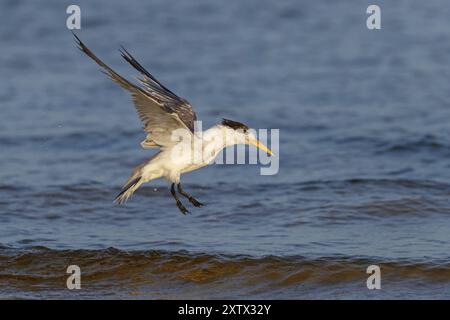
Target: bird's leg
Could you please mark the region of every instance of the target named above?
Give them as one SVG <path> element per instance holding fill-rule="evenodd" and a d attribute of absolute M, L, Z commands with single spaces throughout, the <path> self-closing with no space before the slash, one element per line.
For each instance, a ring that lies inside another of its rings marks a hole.
<path fill-rule="evenodd" d="M 185 214 L 190 212 L 186 209 L 186 208 L 181 202 L 178 197 L 175 190 L 175 183 L 172 183 L 171 188 L 171 193 L 174 198 L 176 201 L 177 206 L 182 213 Z"/>
<path fill-rule="evenodd" d="M 184 191 L 181 186 L 181 183 L 179 183 L 177 184 L 178 192 L 185 197 L 196 207 L 200 207 L 204 205 L 205 204 L 201 203 L 191 196 Z"/>

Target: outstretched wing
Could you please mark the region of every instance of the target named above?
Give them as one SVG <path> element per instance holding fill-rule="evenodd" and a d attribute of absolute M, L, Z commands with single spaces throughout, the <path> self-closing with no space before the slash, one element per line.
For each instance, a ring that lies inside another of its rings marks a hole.
<path fill-rule="evenodd" d="M 114 81 L 130 92 L 137 111 L 140 118 L 144 125 L 144 129 L 149 135 L 148 139 L 152 140 L 158 145 L 163 146 L 173 144 L 171 137 L 173 131 L 181 128 L 190 130 L 192 133 L 194 130 L 194 123 L 196 116 L 189 103 L 185 100 L 180 98 L 161 84 L 143 68 L 137 61 L 124 51 L 122 54 L 127 56 L 135 65 L 132 64 L 135 68 L 140 67 L 145 77 L 141 81 L 144 85 L 144 89 L 130 82 L 121 76 L 103 62 L 74 34 L 79 48 L 88 56 L 103 68 L 103 72 L 109 76 Z"/>
<path fill-rule="evenodd" d="M 188 101 L 179 97 L 174 93 L 162 84 L 139 63 L 123 46 L 121 52 L 123 58 L 132 66 L 144 76 L 138 79 L 144 86 L 146 92 L 157 100 L 162 102 L 167 109 L 171 112 L 175 112 L 179 117 L 192 132 L 194 131 L 194 123 L 197 119 L 196 114 Z"/>

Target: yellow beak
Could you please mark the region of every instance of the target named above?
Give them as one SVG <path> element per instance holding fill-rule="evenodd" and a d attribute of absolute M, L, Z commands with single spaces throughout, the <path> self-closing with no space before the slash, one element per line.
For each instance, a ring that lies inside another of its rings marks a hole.
<path fill-rule="evenodd" d="M 261 142 L 260 141 L 255 139 L 251 139 L 250 141 L 249 139 L 249 144 L 255 145 L 258 148 L 262 150 L 268 154 L 272 156 L 274 156 L 273 155 L 272 151 Z"/>

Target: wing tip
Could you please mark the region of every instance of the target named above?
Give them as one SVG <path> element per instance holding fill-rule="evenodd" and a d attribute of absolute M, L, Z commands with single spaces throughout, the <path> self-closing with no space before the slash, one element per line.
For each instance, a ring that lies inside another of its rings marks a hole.
<path fill-rule="evenodd" d="M 89 56 L 91 56 L 91 52 L 90 51 L 77 35 L 75 33 L 72 29 L 71 32 L 73 36 L 74 36 L 76 45 L 79 50 L 83 52 Z"/>
<path fill-rule="evenodd" d="M 78 48 L 81 49 L 82 46 L 84 46 L 83 42 L 81 40 L 72 29 L 71 32 L 74 38 L 75 38 L 75 42 Z"/>

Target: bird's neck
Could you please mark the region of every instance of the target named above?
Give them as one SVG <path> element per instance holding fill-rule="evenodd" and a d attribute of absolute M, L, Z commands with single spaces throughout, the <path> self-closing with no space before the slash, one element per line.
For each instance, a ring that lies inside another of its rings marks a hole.
<path fill-rule="evenodd" d="M 204 154 L 204 159 L 208 162 L 214 160 L 217 155 L 226 147 L 231 146 L 235 144 L 235 140 L 228 136 L 229 134 L 225 128 L 221 125 L 216 125 L 200 133 L 199 137 L 197 138 L 201 139 L 203 152 Z"/>

